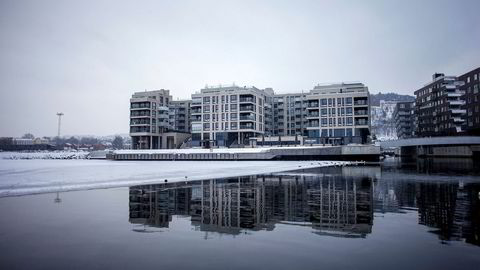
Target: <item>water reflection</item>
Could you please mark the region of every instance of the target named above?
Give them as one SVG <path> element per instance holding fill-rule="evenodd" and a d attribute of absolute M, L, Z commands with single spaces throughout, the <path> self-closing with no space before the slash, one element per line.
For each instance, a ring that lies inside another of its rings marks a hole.
<path fill-rule="evenodd" d="M 129 218 L 130 223 L 153 228 L 169 228 L 173 215 L 188 216 L 195 230 L 230 234 L 234 235 L 251 231 L 265 230 L 269 231 L 274 230 L 277 224 L 310 227 L 315 234 L 340 237 L 361 238 L 371 233 L 374 217 L 373 212 L 402 214 L 411 211 L 418 211 L 418 224 L 428 226 L 431 232 L 437 234 L 441 241 L 461 240 L 476 245 L 480 245 L 480 200 L 478 196 L 480 189 L 480 183 L 456 176 L 449 181 L 441 180 L 434 181 L 435 175 L 425 180 L 420 180 L 425 174 L 412 174 L 376 166 L 362 167 L 333 167 L 276 175 L 262 175 L 181 183 L 171 183 L 130 187 Z"/>
<path fill-rule="evenodd" d="M 347 176 L 337 173 L 343 169 L 338 167 L 333 175 L 329 169 L 321 173 L 309 173 L 297 175 L 270 175 L 199 181 L 190 183 L 176 183 L 130 187 L 130 222 L 136 224 L 146 224 L 157 227 L 168 227 L 173 215 L 183 215 L 190 216 L 192 225 L 202 231 L 212 231 L 221 233 L 238 234 L 245 230 L 257 231 L 262 230 L 274 230 L 276 224 L 282 223 L 297 226 L 310 226 L 315 234 L 349 237 L 363 237 L 371 232 L 373 219 L 373 201 L 372 178 Z"/>

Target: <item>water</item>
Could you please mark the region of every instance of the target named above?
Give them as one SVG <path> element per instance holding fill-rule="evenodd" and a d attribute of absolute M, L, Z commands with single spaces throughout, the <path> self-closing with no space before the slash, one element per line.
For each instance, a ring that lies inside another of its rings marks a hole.
<path fill-rule="evenodd" d="M 0 269 L 25 268 L 127 268 L 200 269 L 377 269 L 381 268 L 396 269 L 414 268 L 419 269 L 477 269 L 480 264 L 480 186 L 478 166 L 471 161 L 447 160 L 443 159 L 414 162 L 388 161 L 379 166 L 335 167 L 283 173 L 181 183 L 136 186 L 128 188 L 107 189 L 14 197 L 0 199 Z"/>

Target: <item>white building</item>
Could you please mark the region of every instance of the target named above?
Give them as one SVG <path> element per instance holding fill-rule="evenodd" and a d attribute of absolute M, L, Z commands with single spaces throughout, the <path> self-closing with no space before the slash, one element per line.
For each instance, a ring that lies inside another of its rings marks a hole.
<path fill-rule="evenodd" d="M 370 101 L 368 88 L 361 83 L 341 83 L 337 84 L 318 85 L 313 88 L 307 96 L 307 114 L 308 126 L 307 124 L 308 138 L 310 143 L 365 143 L 370 132 Z"/>
<path fill-rule="evenodd" d="M 137 92 L 133 94 L 130 100 L 130 135 L 132 139 L 132 149 L 158 149 L 162 148 L 162 137 L 163 133 L 167 131 L 169 126 L 169 110 L 168 105 L 171 100 L 169 90 L 158 90 L 141 92 Z"/>
<path fill-rule="evenodd" d="M 265 130 L 265 99 L 273 95 L 273 90 L 269 89 L 262 90 L 254 87 L 241 87 L 233 85 L 229 86 L 207 87 L 192 95 L 191 113 L 192 133 L 192 146 L 225 146 L 248 145 L 248 138 L 258 136 L 264 134 Z"/>

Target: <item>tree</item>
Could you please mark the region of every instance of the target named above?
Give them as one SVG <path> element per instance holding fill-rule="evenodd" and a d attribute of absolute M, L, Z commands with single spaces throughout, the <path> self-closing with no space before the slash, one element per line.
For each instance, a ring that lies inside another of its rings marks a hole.
<path fill-rule="evenodd" d="M 34 135 L 30 133 L 27 133 L 23 135 L 22 138 L 25 139 L 33 139 L 36 137 Z"/>
<path fill-rule="evenodd" d="M 123 143 L 124 145 L 123 138 L 120 136 L 115 136 L 114 140 L 112 141 L 112 145 L 114 149 L 123 149 Z"/>

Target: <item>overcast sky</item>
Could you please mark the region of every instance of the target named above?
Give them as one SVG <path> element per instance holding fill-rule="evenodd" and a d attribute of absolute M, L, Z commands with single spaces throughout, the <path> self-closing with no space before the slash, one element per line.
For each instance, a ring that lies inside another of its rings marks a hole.
<path fill-rule="evenodd" d="M 308 91 L 317 83 L 348 81 L 360 81 L 366 84 L 372 93 L 391 91 L 408 94 L 428 82 L 435 71 L 458 75 L 480 65 L 480 1 L 403 1 L 179 1 L 43 1 L 0 0 L 0 136 L 19 136 L 27 132 L 40 136 L 55 136 L 57 123 L 56 112 L 64 112 L 62 133 L 71 135 L 128 133 L 129 117 L 129 97 L 135 91 L 169 89 L 174 98 L 186 98 L 206 85 L 228 84 L 253 85 L 260 88 L 271 87 L 278 93 Z"/>

